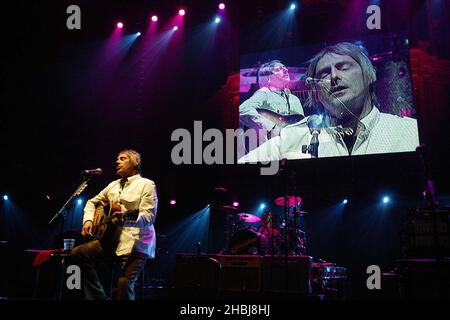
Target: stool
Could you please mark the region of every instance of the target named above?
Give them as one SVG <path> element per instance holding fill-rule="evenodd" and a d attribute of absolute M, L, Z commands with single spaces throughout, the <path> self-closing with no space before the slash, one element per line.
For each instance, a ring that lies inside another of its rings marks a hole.
<path fill-rule="evenodd" d="M 60 259 L 59 263 L 60 267 L 59 274 L 59 283 L 57 293 L 56 295 L 58 300 L 62 300 L 63 292 L 63 286 L 65 277 L 65 273 L 67 265 L 67 259 L 70 255 L 70 252 L 65 252 L 61 253 L 52 253 L 50 257 Z"/>
<path fill-rule="evenodd" d="M 33 299 L 38 299 L 37 294 L 39 285 L 41 264 L 52 260 L 57 263 L 58 267 L 58 276 L 56 286 L 56 291 L 54 297 L 55 299 L 62 300 L 64 279 L 65 279 L 65 270 L 67 266 L 67 259 L 70 255 L 70 252 L 66 252 L 55 250 L 36 250 L 30 249 L 25 252 L 31 253 L 35 253 L 44 254 L 47 258 L 40 263 L 40 264 L 36 266 L 36 273 L 35 273 L 33 289 L 32 296 Z"/>

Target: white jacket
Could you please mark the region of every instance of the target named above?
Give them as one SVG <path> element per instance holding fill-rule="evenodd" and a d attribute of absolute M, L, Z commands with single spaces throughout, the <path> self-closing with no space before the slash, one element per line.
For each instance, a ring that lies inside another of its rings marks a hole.
<path fill-rule="evenodd" d="M 137 222 L 125 221 L 123 227 L 119 227 L 121 230 L 118 245 L 116 251 L 117 256 L 130 254 L 133 251 L 140 252 L 149 255 L 152 259 L 155 255 L 156 243 L 156 233 L 153 225 L 156 217 L 158 200 L 157 197 L 155 183 L 151 180 L 144 178 L 138 174 L 130 177 L 122 188 L 120 184 L 120 179 L 113 181 L 95 197 L 87 201 L 84 211 L 83 224 L 89 220 L 93 221 L 96 204 L 101 201 L 105 203 L 121 203 L 125 210 L 139 210 L 139 214 Z"/>
<path fill-rule="evenodd" d="M 370 113 L 360 121 L 364 124 L 365 129 L 358 133 L 352 150 L 351 155 L 364 155 L 368 154 L 402 152 L 414 151 L 419 144 L 417 121 L 414 119 L 380 112 L 375 106 Z M 301 121 L 286 127 L 280 132 L 280 136 L 271 139 L 238 160 L 239 163 L 254 162 L 275 161 L 283 159 L 292 159 L 311 158 L 310 154 L 302 152 L 302 146 L 308 146 L 312 136 L 307 125 L 308 117 Z M 345 143 L 340 135 L 335 128 L 323 128 L 319 135 L 319 139 L 318 158 L 327 157 L 346 156 L 350 155 Z"/>

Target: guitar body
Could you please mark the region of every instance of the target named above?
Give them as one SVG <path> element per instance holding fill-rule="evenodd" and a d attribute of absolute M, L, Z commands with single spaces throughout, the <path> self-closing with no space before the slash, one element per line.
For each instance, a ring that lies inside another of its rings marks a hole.
<path fill-rule="evenodd" d="M 283 128 L 288 125 L 301 121 L 305 117 L 300 114 L 282 115 L 270 110 L 265 109 L 261 108 L 257 108 L 256 111 L 262 116 L 276 124 L 278 127 Z M 264 134 L 258 132 L 258 140 L 257 147 L 263 143 L 271 138 L 275 136 L 271 131 Z M 238 156 L 242 156 L 251 151 L 250 146 L 244 138 L 240 142 L 242 146 L 245 150 L 245 153 Z M 242 127 L 241 128 L 245 131 L 251 128 L 241 123 Z"/>
<path fill-rule="evenodd" d="M 118 225 L 113 223 L 112 220 L 116 212 L 121 212 L 123 207 L 118 203 L 104 205 L 101 201 L 96 207 L 93 224 L 94 225 L 93 234 L 93 238 L 100 241 L 104 244 L 108 246 L 116 246 L 118 239 Z M 138 216 L 139 210 L 129 210 L 123 214 L 122 219 L 130 221 L 136 221 Z"/>

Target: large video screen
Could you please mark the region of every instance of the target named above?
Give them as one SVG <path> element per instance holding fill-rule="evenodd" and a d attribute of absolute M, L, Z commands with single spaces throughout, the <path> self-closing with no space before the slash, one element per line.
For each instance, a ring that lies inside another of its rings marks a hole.
<path fill-rule="evenodd" d="M 239 163 L 272 161 L 284 159 L 296 159 L 334 157 L 415 151 L 419 143 L 416 111 L 413 102 L 409 60 L 408 39 L 403 36 L 390 34 L 389 36 L 347 40 L 340 42 L 279 49 L 275 50 L 241 55 L 239 123 L 243 133 L 239 138 L 238 159 Z"/>

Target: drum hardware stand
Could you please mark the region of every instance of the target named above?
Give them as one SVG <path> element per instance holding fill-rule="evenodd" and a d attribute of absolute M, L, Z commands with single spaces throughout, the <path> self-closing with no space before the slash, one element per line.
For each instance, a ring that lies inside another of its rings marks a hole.
<path fill-rule="evenodd" d="M 270 233 L 269 232 L 270 238 L 270 247 L 271 255 L 273 256 L 275 253 L 275 239 L 273 225 L 273 215 L 270 211 L 268 215 L 267 214 L 268 219 L 262 231 L 264 235 L 264 231 L 267 229 L 268 229 Z"/>
<path fill-rule="evenodd" d="M 285 230 L 284 240 L 285 244 L 285 259 L 284 263 L 285 283 L 285 289 L 286 295 L 289 291 L 289 254 L 290 250 L 289 237 L 289 216 L 288 193 L 288 186 L 289 182 L 288 178 L 290 178 L 293 182 L 294 187 L 294 191 L 296 191 L 296 186 L 294 176 L 295 178 L 295 172 L 293 172 L 288 176 L 289 172 L 287 168 L 287 159 L 282 159 L 280 165 L 280 174 L 282 175 L 284 184 L 284 198 L 285 196 L 284 203 L 284 208 Z M 296 194 L 293 195 L 296 197 Z"/>
<path fill-rule="evenodd" d="M 427 156 L 427 152 L 425 144 L 421 144 L 420 146 L 416 148 L 416 150 L 419 154 L 422 161 L 422 165 L 423 165 L 426 182 L 425 189 L 423 192 L 424 199 L 428 201 L 430 208 L 436 209 L 439 205 L 436 199 L 434 184 L 430 177 L 430 173 Z"/>

